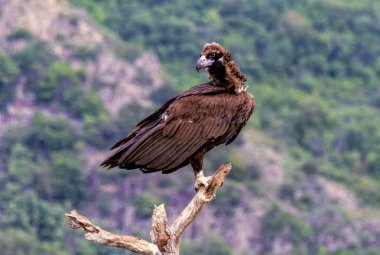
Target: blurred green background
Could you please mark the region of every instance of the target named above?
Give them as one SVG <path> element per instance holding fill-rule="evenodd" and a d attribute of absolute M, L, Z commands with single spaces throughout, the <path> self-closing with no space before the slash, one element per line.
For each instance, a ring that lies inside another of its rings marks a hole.
<path fill-rule="evenodd" d="M 380 2 L 375 0 L 251 0 L 193 1 L 59 0 L 8 0 L 0 3 L 0 255 L 21 255 L 50 254 L 55 255 L 130 254 L 120 250 L 102 247 L 85 241 L 80 234 L 67 228 L 63 213 L 75 208 L 108 230 L 148 238 L 153 204 L 165 203 L 171 220 L 176 216 L 194 194 L 192 169 L 186 168 L 169 175 L 154 174 L 144 175 L 138 171 L 102 170 L 98 166 L 112 144 L 132 130 L 135 124 L 164 101 L 187 88 L 207 81 L 207 75 L 195 73 L 195 64 L 204 43 L 214 41 L 222 43 L 230 52 L 248 78 L 249 91 L 255 95 L 257 104 L 254 114 L 244 131 L 233 145 L 220 147 L 206 155 L 205 169 L 208 174 L 222 163 L 232 162 L 233 168 L 216 198 L 185 233 L 181 254 L 236 255 L 264 254 L 369 255 L 380 254 Z"/>

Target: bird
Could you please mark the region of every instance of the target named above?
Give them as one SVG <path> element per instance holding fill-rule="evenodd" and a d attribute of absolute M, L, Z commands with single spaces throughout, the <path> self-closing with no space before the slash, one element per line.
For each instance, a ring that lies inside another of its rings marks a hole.
<path fill-rule="evenodd" d="M 247 78 L 241 71 L 229 52 L 219 43 L 213 42 L 204 44 L 195 68 L 199 72 L 202 68 L 208 73 L 209 81 L 191 88 L 173 97 L 137 124 L 135 129 L 124 138 L 111 147 L 112 154 L 102 162 L 101 166 L 109 169 L 116 167 L 129 170 L 139 169 L 144 173 L 148 173 L 160 171 L 164 174 L 171 173 L 189 164 L 193 167 L 195 178 L 195 189 L 199 190 L 202 186 L 207 187 L 210 177 L 205 177 L 203 169 L 203 162 L 205 154 L 216 146 L 223 144 L 227 145 L 234 141 L 253 113 L 255 105 L 255 97 L 248 92 L 246 84 Z"/>

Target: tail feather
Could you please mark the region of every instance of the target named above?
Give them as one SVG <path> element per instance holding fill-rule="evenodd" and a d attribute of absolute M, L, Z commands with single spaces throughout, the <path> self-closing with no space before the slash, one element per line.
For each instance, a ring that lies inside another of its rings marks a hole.
<path fill-rule="evenodd" d="M 99 165 L 108 169 L 116 167 L 124 167 L 120 163 L 121 158 L 125 156 L 128 156 L 128 154 L 124 154 L 129 150 L 131 146 L 135 145 L 137 141 L 144 141 L 144 139 L 140 139 L 140 138 L 150 131 L 146 128 L 143 128 L 139 130 L 136 130 L 130 134 L 127 138 L 121 140 L 111 147 L 111 150 L 116 150 L 116 151 L 112 153 L 112 155 L 106 158 L 106 159 Z"/>
<path fill-rule="evenodd" d="M 118 150 L 100 164 L 102 166 L 108 168 L 118 167 L 128 169 L 144 168 L 145 173 L 157 171 L 163 171 L 169 168 L 164 168 L 164 166 L 170 166 L 170 168 L 176 168 L 176 166 L 171 163 L 178 161 L 178 158 L 186 158 L 191 156 L 184 150 L 192 144 L 178 144 L 177 140 L 163 135 L 163 123 L 152 127 L 135 133 L 127 138 L 118 142 L 113 148 Z M 192 130 L 183 130 L 186 132 L 192 132 Z"/>
<path fill-rule="evenodd" d="M 184 141 L 178 139 L 178 137 L 192 137 L 203 128 L 199 129 L 192 125 L 185 126 L 178 130 L 176 134 L 177 138 L 164 135 L 164 123 L 160 123 L 149 127 L 145 127 L 135 131 L 125 139 L 118 142 L 113 149 L 118 150 L 100 164 L 101 166 L 110 168 L 117 167 L 128 169 L 132 169 L 141 168 L 144 173 L 159 171 L 166 173 L 174 171 L 188 162 L 188 158 L 200 147 L 204 144 L 205 140 L 203 139 L 188 140 Z M 176 130 L 178 127 L 173 126 Z"/>

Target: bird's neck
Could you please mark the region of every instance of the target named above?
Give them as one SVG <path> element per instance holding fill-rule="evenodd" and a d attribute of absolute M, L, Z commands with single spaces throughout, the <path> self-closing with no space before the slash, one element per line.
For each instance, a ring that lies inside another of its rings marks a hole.
<path fill-rule="evenodd" d="M 221 86 L 226 88 L 230 91 L 234 93 L 241 93 L 243 90 L 244 85 L 246 81 L 245 77 L 240 71 L 236 64 L 232 61 L 234 63 L 227 64 L 223 64 L 221 63 L 217 65 L 215 65 L 207 69 L 206 69 L 209 75 L 210 80 L 217 86 Z"/>

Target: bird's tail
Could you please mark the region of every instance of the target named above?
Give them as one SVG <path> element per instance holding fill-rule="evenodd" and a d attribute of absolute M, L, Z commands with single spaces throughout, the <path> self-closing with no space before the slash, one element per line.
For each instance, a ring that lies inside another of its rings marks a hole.
<path fill-rule="evenodd" d="M 127 169 L 134 169 L 144 167 L 136 164 L 136 160 L 137 160 L 141 150 L 149 146 L 156 136 L 159 136 L 163 125 L 157 125 L 152 127 L 145 127 L 132 133 L 127 137 L 118 142 L 112 146 L 111 150 L 113 150 L 111 155 L 104 160 L 100 165 L 105 168 L 110 169 L 116 167 Z"/>
<path fill-rule="evenodd" d="M 108 170 L 115 167 L 119 166 L 119 160 L 121 157 L 123 152 L 122 150 L 118 150 L 118 151 L 113 153 L 102 162 L 101 162 L 100 166 L 107 169 Z M 122 141 L 118 142 L 121 143 Z M 114 147 L 117 148 L 118 146 Z"/>

